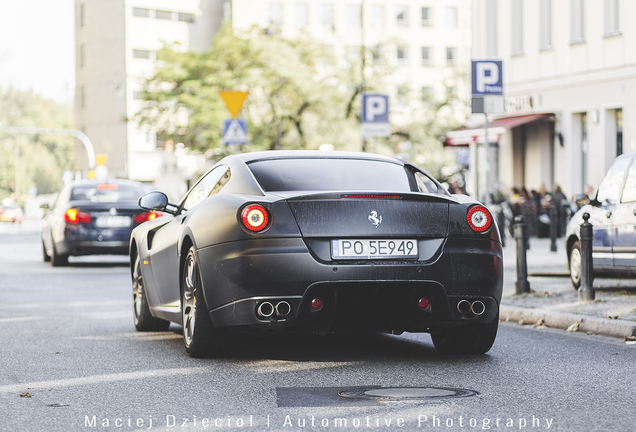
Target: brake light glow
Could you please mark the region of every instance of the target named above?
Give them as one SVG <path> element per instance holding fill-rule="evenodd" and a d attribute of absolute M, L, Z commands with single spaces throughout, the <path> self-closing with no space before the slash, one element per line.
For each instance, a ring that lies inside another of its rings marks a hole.
<path fill-rule="evenodd" d="M 400 195 L 342 195 L 341 198 L 354 199 L 400 199 L 403 197 Z"/>
<path fill-rule="evenodd" d="M 492 221 L 492 217 L 489 211 L 484 206 L 477 205 L 470 208 L 467 215 L 467 220 L 469 225 L 474 231 L 479 232 L 484 232 L 490 228 Z"/>
<path fill-rule="evenodd" d="M 245 207 L 241 212 L 241 218 L 243 223 L 245 227 L 251 231 L 257 232 L 263 230 L 267 227 L 269 220 L 269 216 L 268 211 L 261 205 L 257 204 L 253 204 Z"/>
<path fill-rule="evenodd" d="M 86 224 L 91 222 L 91 217 L 89 213 L 79 211 L 78 209 L 72 208 L 66 211 L 64 218 L 67 223 L 76 224 L 81 223 Z"/>
<path fill-rule="evenodd" d="M 119 186 L 118 184 L 98 184 L 97 187 L 98 190 L 117 190 Z"/>
<path fill-rule="evenodd" d="M 136 215 L 135 220 L 135 224 L 139 224 L 144 222 L 153 220 L 161 216 L 161 213 L 154 211 L 150 211 L 148 212 L 140 213 Z"/>

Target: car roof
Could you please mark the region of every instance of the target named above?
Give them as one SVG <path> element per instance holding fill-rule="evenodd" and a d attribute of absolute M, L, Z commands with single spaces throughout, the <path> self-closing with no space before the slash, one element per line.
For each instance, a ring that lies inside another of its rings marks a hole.
<path fill-rule="evenodd" d="M 245 153 L 234 155 L 246 163 L 264 160 L 287 159 L 349 159 L 370 160 L 396 163 L 402 165 L 406 164 L 403 160 L 391 157 L 375 154 L 359 152 L 331 151 L 307 150 L 274 150 L 270 151 L 262 151 Z"/>

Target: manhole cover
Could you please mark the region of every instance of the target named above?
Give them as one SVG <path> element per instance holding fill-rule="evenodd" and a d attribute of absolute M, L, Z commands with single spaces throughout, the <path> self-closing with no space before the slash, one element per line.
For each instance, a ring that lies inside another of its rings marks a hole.
<path fill-rule="evenodd" d="M 418 399 L 425 399 L 448 398 L 473 396 L 478 394 L 476 391 L 463 389 L 436 387 L 396 387 L 394 388 L 360 388 L 342 391 L 337 394 L 345 398 L 368 399 L 393 400 Z"/>

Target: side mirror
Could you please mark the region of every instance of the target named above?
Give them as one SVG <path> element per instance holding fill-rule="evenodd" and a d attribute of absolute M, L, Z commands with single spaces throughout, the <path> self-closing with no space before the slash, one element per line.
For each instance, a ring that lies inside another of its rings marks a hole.
<path fill-rule="evenodd" d="M 165 211 L 163 212 L 173 213 L 166 208 L 170 205 L 167 197 L 163 192 L 154 191 L 144 195 L 139 198 L 138 205 L 142 208 L 146 210 Z"/>

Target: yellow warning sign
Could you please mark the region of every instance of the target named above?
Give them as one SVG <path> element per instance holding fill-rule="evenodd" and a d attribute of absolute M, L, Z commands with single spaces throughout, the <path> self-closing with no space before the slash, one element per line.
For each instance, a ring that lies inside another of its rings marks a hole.
<path fill-rule="evenodd" d="M 108 158 L 108 155 L 106 154 L 97 154 L 95 155 L 96 165 L 104 165 L 106 162 Z"/>
<path fill-rule="evenodd" d="M 248 94 L 248 91 L 223 90 L 218 92 L 224 101 L 227 108 L 233 118 L 237 118 L 240 111 Z"/>

